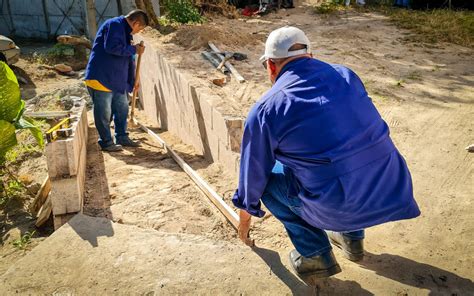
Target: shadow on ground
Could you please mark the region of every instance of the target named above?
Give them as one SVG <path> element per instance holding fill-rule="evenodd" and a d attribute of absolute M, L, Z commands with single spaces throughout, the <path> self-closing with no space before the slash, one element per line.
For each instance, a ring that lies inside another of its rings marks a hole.
<path fill-rule="evenodd" d="M 92 246 L 97 247 L 98 245 L 98 236 L 105 236 L 110 237 L 114 235 L 112 225 L 113 216 L 110 209 L 111 201 L 107 177 L 105 169 L 105 164 L 104 157 L 97 143 L 98 135 L 95 128 L 89 126 L 88 129 L 87 158 L 86 165 L 86 175 L 84 201 L 84 207 L 83 214 L 94 217 L 103 217 L 108 219 L 108 227 L 104 227 L 101 232 L 95 232 L 85 231 L 82 229 L 76 229 L 73 224 L 70 224 L 81 238 L 88 241 Z"/>
<path fill-rule="evenodd" d="M 376 274 L 407 285 L 430 291 L 430 295 L 452 295 L 456 294 L 461 295 L 474 295 L 474 284 L 472 280 L 464 278 L 449 271 L 427 264 L 414 261 L 397 255 L 387 254 L 382 254 L 378 255 L 366 252 L 366 255 L 362 261 L 358 262 L 361 267 L 374 271 Z"/>
<path fill-rule="evenodd" d="M 285 285 L 289 287 L 293 295 L 370 295 L 374 295 L 363 288 L 356 281 L 346 281 L 335 278 L 320 279 L 308 278 L 302 280 L 289 270 L 286 267 L 282 262 L 281 258 L 278 252 L 263 248 L 253 247 L 253 251 L 270 267 L 270 272 L 277 276 Z"/>

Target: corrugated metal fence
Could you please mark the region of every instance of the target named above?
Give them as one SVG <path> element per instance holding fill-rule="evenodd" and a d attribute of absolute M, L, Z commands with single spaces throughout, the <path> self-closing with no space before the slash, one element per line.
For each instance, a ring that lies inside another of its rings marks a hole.
<path fill-rule="evenodd" d="M 0 0 L 0 34 L 10 36 L 14 36 L 27 38 L 50 39 L 62 34 L 87 35 L 87 21 L 86 0 Z M 109 18 L 124 14 L 135 8 L 135 2 L 132 0 L 95 0 L 96 18 L 99 27 L 103 21 Z"/>

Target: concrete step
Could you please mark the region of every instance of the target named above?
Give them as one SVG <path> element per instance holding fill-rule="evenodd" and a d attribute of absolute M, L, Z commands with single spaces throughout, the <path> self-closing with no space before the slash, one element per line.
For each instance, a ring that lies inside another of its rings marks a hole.
<path fill-rule="evenodd" d="M 310 295 L 313 289 L 305 285 L 282 264 L 278 252 L 260 248 L 253 249 L 226 241 L 216 241 L 200 236 L 184 234 L 171 234 L 115 223 L 103 218 L 95 218 L 78 214 L 23 258 L 10 267 L 6 273 L 0 277 L 0 290 L 3 295 L 168 295 L 204 295 L 289 295 L 293 294 Z"/>

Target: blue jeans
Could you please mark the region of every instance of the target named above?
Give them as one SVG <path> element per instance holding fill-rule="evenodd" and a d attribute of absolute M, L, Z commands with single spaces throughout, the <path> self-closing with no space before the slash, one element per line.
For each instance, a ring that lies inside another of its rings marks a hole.
<path fill-rule="evenodd" d="M 113 119 L 115 128 L 115 138 L 117 142 L 121 142 L 121 138 L 128 138 L 127 127 L 127 119 L 129 107 L 127 95 L 119 93 L 98 91 L 88 87 L 88 91 L 92 99 L 94 107 L 93 106 L 94 119 L 96 128 L 99 134 L 99 145 L 103 148 L 114 144 L 110 130 L 110 124 Z"/>
<path fill-rule="evenodd" d="M 288 196 L 288 187 L 295 181 L 293 176 L 289 174 L 285 175 L 281 163 L 277 162 L 274 168 L 261 200 L 267 208 L 277 219 L 281 221 L 286 229 L 290 239 L 298 252 L 303 256 L 307 258 L 320 255 L 332 249 L 328 238 L 326 232 L 307 223 L 301 216 L 301 200 L 296 196 Z M 342 234 L 347 237 L 355 240 L 364 238 L 364 229 L 358 231 L 346 232 Z"/>

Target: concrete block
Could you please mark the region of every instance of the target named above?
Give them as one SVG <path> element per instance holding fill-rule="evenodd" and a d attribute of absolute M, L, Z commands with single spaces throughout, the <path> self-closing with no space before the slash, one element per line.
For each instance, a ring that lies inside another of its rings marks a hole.
<path fill-rule="evenodd" d="M 79 107 L 72 110 L 73 114 L 71 117 L 71 127 L 73 131 L 72 135 L 68 138 L 63 140 L 59 140 L 49 143 L 47 143 L 46 148 L 47 162 L 49 175 L 52 180 L 78 175 L 79 163 L 82 150 L 86 150 L 87 134 L 87 111 L 85 106 L 85 102 L 81 102 Z"/>
<path fill-rule="evenodd" d="M 240 153 L 240 149 L 243 133 L 243 125 L 244 119 L 242 118 L 225 118 L 226 126 L 228 130 L 228 141 L 229 149 L 234 152 Z"/>
<path fill-rule="evenodd" d="M 202 117 L 205 123 L 207 132 L 209 133 L 213 131 L 214 128 L 213 117 L 214 108 L 211 102 L 204 96 L 198 93 L 199 97 L 200 107 L 201 105 L 201 111 Z"/>
<path fill-rule="evenodd" d="M 213 111 L 213 132 L 216 133 L 225 146 L 229 146 L 227 144 L 228 135 L 228 131 L 225 118 L 220 111 L 216 108 L 214 108 Z"/>
<path fill-rule="evenodd" d="M 77 175 L 58 179 L 51 180 L 51 197 L 53 208 L 53 214 L 60 215 L 69 213 L 82 212 L 85 180 L 86 162 L 86 149 L 85 148 L 81 150 L 81 154 L 79 157 L 78 164 Z"/>
<path fill-rule="evenodd" d="M 236 159 L 240 150 L 240 145 L 242 133 L 243 118 L 238 118 L 226 116 L 216 106 L 216 102 L 222 102 L 220 98 L 204 85 L 200 85 L 187 73 L 185 68 L 180 68 L 175 61 L 163 54 L 153 39 L 145 36 L 137 36 L 137 41 L 144 40 L 147 45 L 147 49 L 142 58 L 141 75 L 142 95 L 141 100 L 143 104 L 145 113 L 149 120 L 176 135 L 185 143 L 193 146 L 209 160 L 221 162 L 232 172 L 236 172 Z"/>
<path fill-rule="evenodd" d="M 58 229 L 65 224 L 77 214 L 79 213 L 71 213 L 69 214 L 57 215 L 53 215 L 53 219 L 54 229 L 56 230 Z"/>
<path fill-rule="evenodd" d="M 88 128 L 87 111 L 85 101 L 76 101 L 76 105 L 72 110 L 71 121 L 72 135 L 66 139 L 51 142 L 46 145 L 46 152 L 48 171 L 51 181 L 51 198 L 53 215 L 57 216 L 73 213 L 82 212 L 85 180 L 87 150 Z"/>

